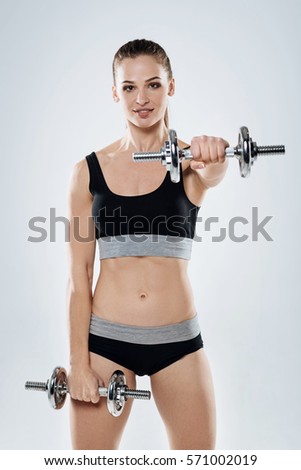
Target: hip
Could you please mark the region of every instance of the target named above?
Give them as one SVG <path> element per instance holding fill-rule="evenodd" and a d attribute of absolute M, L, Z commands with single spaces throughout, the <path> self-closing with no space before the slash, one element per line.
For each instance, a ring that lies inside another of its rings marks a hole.
<path fill-rule="evenodd" d="M 146 375 L 152 375 L 156 373 L 181 359 L 186 355 L 196 351 L 204 346 L 198 322 L 197 314 L 189 320 L 160 327 L 148 327 L 130 326 L 123 324 L 111 322 L 101 319 L 92 313 L 89 336 L 89 351 L 110 360 L 121 366 L 131 370 L 136 374 L 141 376 Z"/>

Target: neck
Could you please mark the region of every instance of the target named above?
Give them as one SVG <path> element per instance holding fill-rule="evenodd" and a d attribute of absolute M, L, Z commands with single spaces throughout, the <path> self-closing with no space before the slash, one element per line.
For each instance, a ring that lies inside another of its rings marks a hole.
<path fill-rule="evenodd" d="M 125 135 L 122 139 L 122 146 L 125 150 L 129 150 L 132 152 L 140 152 L 159 151 L 168 136 L 168 130 L 163 120 L 148 128 L 140 128 L 134 125 L 130 122 L 127 122 L 127 130 Z"/>

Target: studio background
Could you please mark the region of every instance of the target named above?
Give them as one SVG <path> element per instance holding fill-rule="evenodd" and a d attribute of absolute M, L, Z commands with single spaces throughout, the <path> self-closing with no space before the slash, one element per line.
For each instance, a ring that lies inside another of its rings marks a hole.
<path fill-rule="evenodd" d="M 301 34 L 300 29 L 301 2 L 290 0 L 274 2 L 265 0 L 159 1 L 45 0 L 2 0 L 0 4 L 1 98 L 1 138 L 2 264 L 1 289 L 2 305 L 0 346 L 1 386 L 0 448 L 5 449 L 70 449 L 69 424 L 69 401 L 59 413 L 51 409 L 45 395 L 24 391 L 25 380 L 46 380 L 56 365 L 68 366 L 68 340 L 66 306 L 66 287 L 68 272 L 64 222 L 51 222 L 50 217 L 67 217 L 67 191 L 73 166 L 76 162 L 120 137 L 125 128 L 121 110 L 111 99 L 111 63 L 115 51 L 128 40 L 145 37 L 160 43 L 170 56 L 176 82 L 176 93 L 169 103 L 170 127 L 176 129 L 179 137 L 189 142 L 192 136 L 203 134 L 221 136 L 236 146 L 239 126 L 247 125 L 258 144 L 286 144 L 286 155 L 258 158 L 249 179 L 240 178 L 237 160 L 231 161 L 226 177 L 219 186 L 209 191 L 201 209 L 197 233 L 203 239 L 194 243 L 189 271 L 204 340 L 214 379 L 217 409 L 217 449 L 301 449 L 300 354 L 300 150 L 299 135 Z M 153 402 L 136 401 L 120 449 L 168 449 L 168 444 L 163 425 Z M 260 233 L 257 241 L 252 239 L 252 210 L 255 206 L 260 223 L 266 216 L 273 216 L 265 228 L 274 241 L 267 241 Z M 229 221 L 238 216 L 247 218 L 248 224 L 235 225 L 235 236 L 249 235 L 244 242 L 233 241 L 228 234 Z M 46 230 L 44 242 L 29 241 L 29 237 L 37 238 L 39 234 L 30 230 L 29 223 L 35 217 L 43 218 L 36 224 Z M 207 232 L 204 223 L 211 216 L 220 220 Z M 149 378 L 138 378 L 138 388 L 149 388 Z M 224 241 L 214 242 L 223 226 L 228 233 Z M 99 267 L 98 248 L 95 263 L 95 281 Z"/>

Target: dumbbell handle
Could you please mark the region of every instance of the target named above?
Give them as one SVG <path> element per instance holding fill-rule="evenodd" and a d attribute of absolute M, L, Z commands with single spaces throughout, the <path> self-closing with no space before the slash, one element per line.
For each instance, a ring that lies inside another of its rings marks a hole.
<path fill-rule="evenodd" d="M 283 145 L 258 146 L 257 146 L 255 142 L 254 145 L 254 149 L 255 155 L 266 155 L 277 154 L 281 154 L 285 153 L 285 146 Z M 238 146 L 234 147 L 227 147 L 225 150 L 226 157 L 235 157 L 233 156 L 239 157 L 241 150 L 242 149 Z"/>
<path fill-rule="evenodd" d="M 160 152 L 137 152 L 133 153 L 133 161 L 161 161 L 165 154 L 165 150 L 163 147 Z M 285 151 L 285 145 L 272 145 L 270 146 L 255 146 L 256 154 L 266 155 L 271 154 L 283 154 Z M 239 157 L 241 150 L 239 146 L 234 147 L 226 147 L 225 152 L 226 157 Z M 187 160 L 193 159 L 190 148 L 186 149 L 180 149 L 179 151 L 180 155 L 179 156 L 180 160 L 184 159 Z"/>
<path fill-rule="evenodd" d="M 120 395 L 126 398 L 141 399 L 145 399 L 149 400 L 151 396 L 150 391 L 142 390 L 136 390 L 130 389 L 125 385 L 120 387 Z M 44 392 L 48 390 L 48 382 L 37 382 L 27 381 L 25 384 L 25 389 L 33 391 L 44 391 Z M 104 387 L 99 387 L 99 393 L 100 397 L 107 397 L 108 393 L 108 388 Z M 66 385 L 59 384 L 58 387 L 61 394 L 69 393 Z"/>

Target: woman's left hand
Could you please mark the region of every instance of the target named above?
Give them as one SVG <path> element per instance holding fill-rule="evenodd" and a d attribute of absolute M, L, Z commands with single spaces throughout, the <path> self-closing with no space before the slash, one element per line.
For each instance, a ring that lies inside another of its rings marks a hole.
<path fill-rule="evenodd" d="M 190 150 L 193 158 L 190 162 L 190 166 L 193 170 L 202 169 L 211 164 L 216 163 L 223 163 L 226 157 L 225 152 L 226 147 L 229 147 L 229 143 L 222 138 L 218 137 L 214 137 L 203 135 L 198 137 L 193 137 Z"/>

